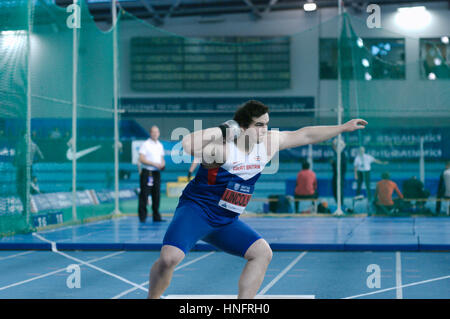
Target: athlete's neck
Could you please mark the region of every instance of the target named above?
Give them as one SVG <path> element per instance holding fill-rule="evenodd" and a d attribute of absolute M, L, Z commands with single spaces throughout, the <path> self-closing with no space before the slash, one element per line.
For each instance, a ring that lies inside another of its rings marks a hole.
<path fill-rule="evenodd" d="M 256 144 L 256 140 L 250 139 L 251 138 L 247 135 L 241 135 L 239 138 L 234 141 L 235 144 L 237 148 L 241 151 L 245 153 L 250 153 L 253 149 L 254 145 Z"/>

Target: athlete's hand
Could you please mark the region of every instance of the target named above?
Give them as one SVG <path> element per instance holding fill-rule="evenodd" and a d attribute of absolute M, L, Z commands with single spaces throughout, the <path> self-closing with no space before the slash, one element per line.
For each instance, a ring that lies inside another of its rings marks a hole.
<path fill-rule="evenodd" d="M 362 119 L 353 119 L 343 124 L 343 132 L 352 132 L 356 130 L 363 129 L 364 129 L 368 122 Z"/>
<path fill-rule="evenodd" d="M 232 141 L 236 138 L 239 137 L 243 130 L 235 120 L 229 120 L 219 125 L 225 127 L 226 131 L 226 140 L 228 141 Z"/>

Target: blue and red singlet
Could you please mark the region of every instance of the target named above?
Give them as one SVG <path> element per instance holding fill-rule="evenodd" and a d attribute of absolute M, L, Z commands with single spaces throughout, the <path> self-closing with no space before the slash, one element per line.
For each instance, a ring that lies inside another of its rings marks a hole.
<path fill-rule="evenodd" d="M 227 158 L 225 163 L 218 168 L 208 169 L 201 164 L 195 177 L 185 188 L 180 198 L 178 205 L 163 241 L 163 245 L 170 245 L 180 248 L 186 254 L 195 244 L 200 239 L 213 245 L 220 249 L 232 254 L 243 256 L 249 247 L 262 236 L 240 220 L 239 215 L 243 213 L 253 193 L 255 184 L 268 161 L 267 151 L 264 143 L 255 144 L 251 152 L 247 154 L 239 151 L 235 143 L 227 143 Z"/>

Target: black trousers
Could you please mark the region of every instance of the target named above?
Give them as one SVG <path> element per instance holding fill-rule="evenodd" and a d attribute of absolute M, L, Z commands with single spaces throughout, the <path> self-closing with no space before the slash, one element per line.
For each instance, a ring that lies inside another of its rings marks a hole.
<path fill-rule="evenodd" d="M 363 181 L 364 180 L 366 188 L 367 196 L 370 203 L 371 196 L 370 183 L 370 171 L 366 171 L 362 172 L 363 171 L 357 171 L 357 186 L 356 195 L 360 195 Z"/>
<path fill-rule="evenodd" d="M 18 195 L 23 207 L 23 214 L 26 215 L 27 210 L 28 210 L 26 197 L 27 171 L 27 166 L 25 165 L 21 165 L 16 167 L 16 185 L 17 195 Z"/>
<path fill-rule="evenodd" d="M 151 195 L 152 201 L 152 210 L 153 220 L 161 219 L 161 215 L 159 214 L 160 194 L 160 186 L 161 180 L 159 171 L 150 171 L 146 169 L 142 169 L 140 176 L 140 189 L 138 210 L 139 220 L 144 223 L 148 215 L 147 210 L 148 196 Z M 153 186 L 149 186 L 148 183 L 149 177 L 153 177 Z"/>

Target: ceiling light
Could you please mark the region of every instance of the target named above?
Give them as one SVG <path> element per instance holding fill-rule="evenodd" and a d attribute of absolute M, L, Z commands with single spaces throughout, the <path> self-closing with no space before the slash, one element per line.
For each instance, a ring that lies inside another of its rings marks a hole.
<path fill-rule="evenodd" d="M 312 2 L 308 2 L 303 5 L 303 7 L 304 11 L 311 12 L 309 11 L 314 11 L 318 8 L 317 7 L 316 3 Z"/>
<path fill-rule="evenodd" d="M 443 36 L 442 38 L 441 36 L 441 41 L 442 43 L 447 44 L 449 43 L 449 37 L 445 36 Z"/>
<path fill-rule="evenodd" d="M 12 31 L 0 31 L 0 35 L 6 35 L 4 36 L 11 35 L 21 35 L 26 34 L 26 31 L 24 30 L 16 30 Z"/>
<path fill-rule="evenodd" d="M 428 79 L 431 80 L 436 80 L 436 74 L 432 72 L 431 71 L 428 75 Z"/>
<path fill-rule="evenodd" d="M 402 12 L 419 11 L 426 11 L 426 7 L 424 6 L 416 6 L 414 7 L 401 7 L 397 9 L 398 12 Z"/>
<path fill-rule="evenodd" d="M 416 7 L 409 7 L 399 8 L 395 18 L 396 23 L 401 27 L 405 29 L 416 30 L 424 28 L 430 24 L 431 20 L 431 15 L 424 6 L 418 6 Z"/>

